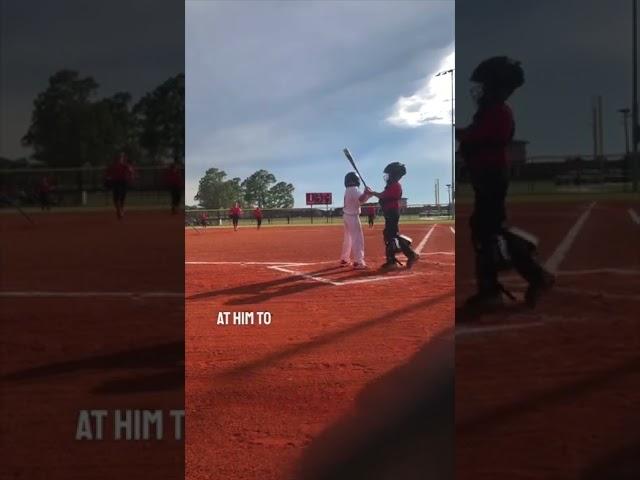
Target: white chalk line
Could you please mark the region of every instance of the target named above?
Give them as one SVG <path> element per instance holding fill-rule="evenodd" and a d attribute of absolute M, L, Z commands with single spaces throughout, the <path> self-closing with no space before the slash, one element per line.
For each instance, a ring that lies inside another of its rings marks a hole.
<path fill-rule="evenodd" d="M 628 212 L 633 222 L 637 223 L 636 224 L 640 225 L 640 215 L 631 208 L 630 209 L 629 207 Z"/>
<path fill-rule="evenodd" d="M 451 226 L 449 227 L 451 232 L 455 235 L 456 234 L 455 229 L 455 228 Z"/>
<path fill-rule="evenodd" d="M 289 269 L 284 266 L 268 266 L 267 268 L 275 270 L 282 272 L 291 274 L 307 279 L 312 280 L 323 283 L 327 283 L 336 286 L 342 285 L 342 283 L 333 281 L 325 278 L 293 270 Z"/>
<path fill-rule="evenodd" d="M 416 274 L 388 275 L 382 275 L 352 280 L 335 281 L 323 277 L 305 273 L 280 266 L 270 266 L 266 268 L 294 275 L 303 278 L 329 284 L 336 286 L 343 286 L 353 284 L 376 282 L 409 277 Z"/>
<path fill-rule="evenodd" d="M 421 254 L 422 251 L 426 245 L 428 241 L 438 224 L 434 224 L 428 231 L 417 247 L 416 249 L 416 253 Z"/>
<path fill-rule="evenodd" d="M 257 261 L 185 261 L 185 265 L 247 265 L 270 266 L 306 266 L 330 263 L 338 263 L 333 260 L 329 261 L 307 262 L 291 262 L 283 261 L 279 262 Z"/>
<path fill-rule="evenodd" d="M 520 330 L 539 327 L 545 325 L 545 321 L 536 321 L 532 322 L 498 325 L 474 326 L 456 326 L 455 333 L 455 337 L 463 336 L 467 336 L 490 333 L 507 331 Z"/>
<path fill-rule="evenodd" d="M 592 202 L 586 210 L 582 213 L 563 239 L 551 256 L 547 261 L 545 265 L 546 269 L 554 273 L 557 271 L 561 263 L 564 259 L 584 225 L 596 203 L 597 202 Z"/>
<path fill-rule="evenodd" d="M 0 298 L 129 298 L 133 299 L 148 298 L 184 298 L 184 292 L 165 292 L 161 291 L 155 292 L 137 292 L 115 291 L 0 291 Z"/>

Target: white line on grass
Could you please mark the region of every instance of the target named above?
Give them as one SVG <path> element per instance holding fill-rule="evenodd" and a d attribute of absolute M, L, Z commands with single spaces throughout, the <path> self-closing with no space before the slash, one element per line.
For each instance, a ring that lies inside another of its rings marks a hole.
<path fill-rule="evenodd" d="M 632 220 L 637 224 L 640 225 L 640 216 L 631 208 L 629 208 L 628 211 L 629 215 L 630 215 Z"/>
<path fill-rule="evenodd" d="M 570 249 L 589 216 L 593 208 L 597 204 L 594 201 L 580 216 L 568 232 L 551 256 L 547 261 L 545 265 L 546 269 L 554 273 L 557 271 L 561 263 Z"/>
<path fill-rule="evenodd" d="M 429 230 L 419 244 L 416 250 L 416 253 L 421 254 L 422 251 L 437 225 L 438 224 L 434 224 Z"/>

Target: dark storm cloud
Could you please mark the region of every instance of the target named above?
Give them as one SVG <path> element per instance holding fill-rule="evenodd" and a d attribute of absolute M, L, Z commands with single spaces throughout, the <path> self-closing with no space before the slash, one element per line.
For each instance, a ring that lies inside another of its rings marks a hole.
<path fill-rule="evenodd" d="M 517 136 L 530 141 L 529 152 L 535 154 L 591 153 L 592 149 L 591 128 L 591 100 L 594 95 L 603 95 L 605 152 L 618 153 L 624 151 L 624 132 L 618 109 L 631 105 L 631 1 L 572 0 L 554 1 L 550 0 L 509 2 L 504 0 L 457 0 L 456 5 L 457 124 L 463 125 L 469 121 L 473 108 L 469 95 L 470 84 L 468 79 L 474 66 L 484 58 L 495 55 L 509 55 L 522 61 L 527 79 L 525 86 L 515 94 L 511 102 L 517 117 Z"/>
<path fill-rule="evenodd" d="M 1 17 L 0 32 L 0 156 L 13 157 L 28 154 L 20 145 L 20 139 L 28 129 L 34 97 L 46 87 L 49 76 L 62 68 L 78 70 L 82 75 L 91 75 L 100 85 L 99 96 L 108 95 L 118 91 L 128 91 L 136 99 L 169 77 L 184 71 L 184 5 L 181 1 L 121 0 L 105 2 L 97 1 L 66 1 L 28 0 L 18 1 L 0 0 Z"/>

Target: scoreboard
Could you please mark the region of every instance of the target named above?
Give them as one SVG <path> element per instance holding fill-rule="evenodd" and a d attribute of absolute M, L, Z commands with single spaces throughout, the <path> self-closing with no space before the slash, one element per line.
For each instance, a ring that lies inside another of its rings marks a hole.
<path fill-rule="evenodd" d="M 332 193 L 306 193 L 306 205 L 328 205 L 332 204 Z"/>

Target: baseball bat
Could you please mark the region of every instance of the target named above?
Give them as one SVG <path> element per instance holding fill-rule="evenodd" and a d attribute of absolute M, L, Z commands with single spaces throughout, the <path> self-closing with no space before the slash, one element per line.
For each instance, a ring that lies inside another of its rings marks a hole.
<path fill-rule="evenodd" d="M 355 163 L 355 161 L 352 155 L 348 149 L 349 148 L 344 148 L 343 151 L 344 154 L 350 163 L 361 180 L 365 188 L 369 188 L 368 187 L 364 179 L 360 173 Z"/>

